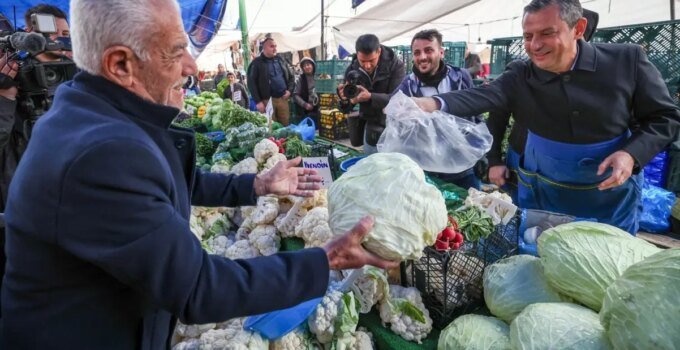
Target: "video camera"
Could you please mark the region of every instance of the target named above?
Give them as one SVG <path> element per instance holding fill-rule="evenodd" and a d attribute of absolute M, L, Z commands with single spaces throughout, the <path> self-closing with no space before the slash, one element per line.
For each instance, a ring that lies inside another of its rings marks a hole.
<path fill-rule="evenodd" d="M 356 97 L 359 93 L 358 85 L 368 88 L 371 85 L 367 82 L 367 78 L 366 74 L 357 70 L 352 70 L 347 73 L 345 77 L 346 83 L 343 88 L 343 93 L 346 99 L 350 99 Z"/>
<path fill-rule="evenodd" d="M 35 120 L 47 111 L 51 105 L 52 99 L 58 85 L 73 78 L 77 70 L 75 63 L 69 58 L 58 53 L 62 51 L 71 51 L 70 38 L 59 38 L 55 41 L 50 39 L 50 35 L 58 32 L 54 15 L 44 14 L 32 14 L 31 19 L 31 26 L 34 32 L 16 32 L 0 37 L 0 53 L 4 54 L 8 61 L 17 61 L 19 65 L 17 76 L 14 81 L 8 76 L 0 76 L 0 88 L 5 89 L 16 85 L 18 89 L 17 104 L 21 112 L 30 119 Z M 43 53 L 50 54 L 57 59 L 49 62 L 41 62 L 35 57 Z"/>

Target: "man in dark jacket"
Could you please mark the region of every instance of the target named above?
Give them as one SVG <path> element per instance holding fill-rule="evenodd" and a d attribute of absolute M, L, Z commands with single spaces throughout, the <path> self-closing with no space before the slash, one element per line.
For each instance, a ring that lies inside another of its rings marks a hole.
<path fill-rule="evenodd" d="M 305 115 L 310 117 L 314 120 L 317 130 L 320 126 L 319 113 L 319 96 L 316 94 L 314 77 L 316 69 L 316 64 L 314 60 L 308 57 L 304 57 L 300 62 L 300 66 L 302 69 L 302 73 L 299 77 L 299 81 L 296 85 L 294 97 L 295 103 L 304 111 Z"/>
<path fill-rule="evenodd" d="M 248 68 L 247 77 L 248 81 L 247 85 L 255 102 L 259 112 L 264 113 L 270 98 L 273 106 L 273 120 L 279 122 L 285 126 L 289 125 L 290 110 L 289 112 L 288 100 L 291 96 L 293 92 L 295 83 L 294 75 L 286 61 L 277 54 L 277 46 L 275 41 L 272 37 L 267 37 L 262 44 L 262 53 L 257 58 L 253 60 Z"/>
<path fill-rule="evenodd" d="M 444 60 L 444 50 L 442 46 L 442 35 L 435 29 L 421 31 L 415 34 L 411 44 L 414 62 L 411 74 L 407 75 L 399 86 L 398 90 L 411 97 L 432 96 L 446 92 L 471 88 L 473 85 L 472 80 L 467 70 L 447 64 Z M 472 168 L 459 173 L 431 173 L 437 177 L 466 189 L 471 187 L 479 189 L 481 183 Z M 470 121 L 482 123 L 482 119 L 477 116 L 473 116 Z"/>
<path fill-rule="evenodd" d="M 378 38 L 372 34 L 364 34 L 357 39 L 355 48 L 356 52 L 350 65 L 345 72 L 345 83 L 338 86 L 338 94 L 341 100 L 340 104 L 344 112 L 349 112 L 358 102 L 359 106 L 359 117 L 348 117 L 350 140 L 353 146 L 364 146 L 364 153 L 377 153 L 377 143 L 385 127 L 385 117 L 383 110 L 389 101 L 391 93 L 395 91 L 403 79 L 405 74 L 404 63 L 395 54 L 393 50 L 380 44 Z M 351 75 L 358 77 L 357 96 L 345 96 L 345 88 Z"/>
<path fill-rule="evenodd" d="M 6 214 L 8 263 L 2 293 L 2 320 L 0 340 L 1 349 L 168 349 L 177 318 L 186 324 L 212 323 L 289 307 L 326 293 L 329 269 L 354 268 L 370 263 L 381 266 L 394 266 L 363 250 L 360 244 L 371 225 L 371 218 L 364 219 L 353 231 L 324 247 L 245 260 L 232 260 L 216 255 L 208 255 L 189 228 L 190 205 L 213 206 L 254 205 L 257 196 L 268 194 L 311 195 L 322 179 L 313 171 L 293 167 L 300 159 L 280 162 L 266 174 L 231 175 L 203 173 L 195 169 L 195 138 L 192 130 L 170 126 L 182 103 L 181 89 L 185 77 L 196 73 L 196 65 L 187 49 L 188 41 L 175 0 L 133 3 L 119 0 L 120 6 L 98 0 L 71 0 L 74 58 L 84 71 L 58 89 L 52 108 L 37 122 L 32 139 L 12 181 Z M 142 16 L 150 22 L 141 27 L 133 19 Z M 113 24 L 125 30 L 110 31 Z"/>
<path fill-rule="evenodd" d="M 513 61 L 501 76 L 486 87 L 452 92 L 431 98 L 423 98 L 416 101 L 425 111 L 441 109 L 457 115 L 470 115 L 490 110 L 507 110 L 528 128 L 527 140 L 519 170 L 519 205 L 524 208 L 548 210 L 593 219 L 616 226 L 633 234 L 637 232 L 641 206 L 641 169 L 660 151 L 677 137 L 680 126 L 680 111 L 674 104 L 659 72 L 650 62 L 641 46 L 629 44 L 592 44 L 582 40 L 587 24 L 578 0 L 535 0 L 526 6 L 523 22 L 525 49 L 531 61 Z M 640 126 L 634 130 L 629 129 L 634 119 Z"/>

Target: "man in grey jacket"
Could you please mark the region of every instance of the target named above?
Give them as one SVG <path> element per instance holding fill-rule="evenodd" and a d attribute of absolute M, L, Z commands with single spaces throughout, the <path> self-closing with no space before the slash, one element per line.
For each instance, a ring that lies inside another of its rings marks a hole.
<path fill-rule="evenodd" d="M 316 94 L 314 77 L 316 68 L 316 64 L 313 59 L 306 57 L 299 62 L 303 72 L 300 76 L 298 83 L 296 86 L 294 96 L 295 103 L 302 109 L 305 116 L 309 116 L 314 120 L 317 131 L 319 128 L 319 96 Z"/>

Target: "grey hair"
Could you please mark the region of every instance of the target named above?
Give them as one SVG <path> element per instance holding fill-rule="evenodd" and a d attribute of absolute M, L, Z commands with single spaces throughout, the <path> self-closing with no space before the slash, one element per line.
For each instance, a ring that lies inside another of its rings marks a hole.
<path fill-rule="evenodd" d="M 579 0 L 533 0 L 528 5 L 524 7 L 524 14 L 530 13 L 534 13 L 552 5 L 558 5 L 560 10 L 560 18 L 568 24 L 569 28 L 573 28 L 575 26 L 579 19 L 583 17 L 583 11 Z"/>
<path fill-rule="evenodd" d="M 157 14 L 156 0 L 70 0 L 70 16 L 71 22 L 70 29 L 72 44 L 73 56 L 76 63 L 80 68 L 92 74 L 99 75 L 104 51 L 111 46 L 120 45 L 128 47 L 144 62 L 150 59 L 147 42 L 154 30 L 154 19 Z M 174 5 L 179 14 L 180 9 L 176 0 L 169 0 Z"/>

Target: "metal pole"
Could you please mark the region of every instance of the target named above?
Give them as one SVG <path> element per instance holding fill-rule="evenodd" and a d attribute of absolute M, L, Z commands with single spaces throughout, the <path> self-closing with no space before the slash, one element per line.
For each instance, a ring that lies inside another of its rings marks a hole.
<path fill-rule="evenodd" d="M 675 1 L 677 0 L 670 0 L 670 6 L 671 20 L 675 20 Z"/>
<path fill-rule="evenodd" d="M 321 56 L 321 60 L 325 60 L 326 58 L 325 39 L 325 1 L 321 0 Z"/>
<path fill-rule="evenodd" d="M 250 58 L 249 39 L 247 22 L 246 7 L 245 0 L 239 0 L 239 12 L 240 22 L 242 37 L 242 42 L 243 58 L 244 70 L 248 71 L 247 70 L 250 63 Z"/>

